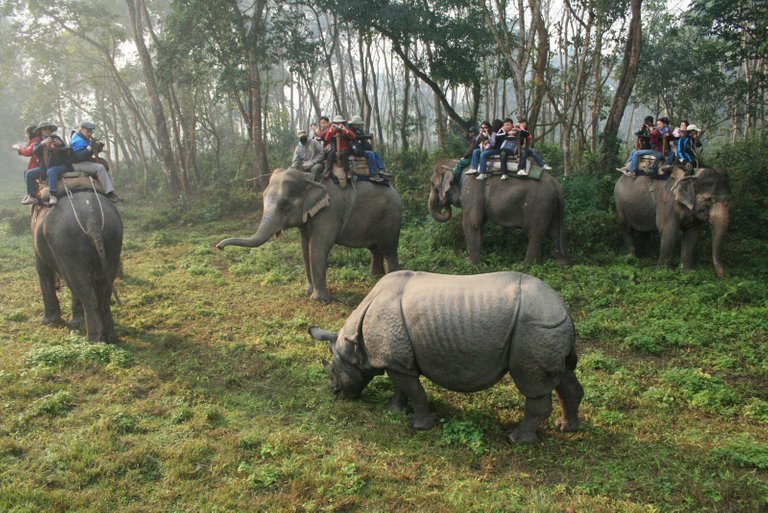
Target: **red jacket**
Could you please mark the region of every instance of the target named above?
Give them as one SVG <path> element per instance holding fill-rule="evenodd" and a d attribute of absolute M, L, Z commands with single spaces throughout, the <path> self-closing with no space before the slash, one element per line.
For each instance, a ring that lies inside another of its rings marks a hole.
<path fill-rule="evenodd" d="M 27 169 L 31 169 L 39 167 L 39 160 L 37 155 L 33 152 L 35 145 L 42 139 L 38 136 L 37 136 L 29 140 L 27 147 L 23 147 L 17 150 L 18 154 L 22 156 L 30 157 Z"/>
<path fill-rule="evenodd" d="M 663 139 L 664 135 L 656 128 L 651 131 L 650 140 L 650 149 L 661 153 L 663 149 Z"/>
<path fill-rule="evenodd" d="M 339 151 L 348 151 L 351 149 L 350 144 L 351 141 L 356 139 L 356 135 L 352 130 L 345 126 L 340 130 L 334 125 L 331 124 L 325 135 L 325 142 L 332 144 L 334 149 L 336 148 L 335 135 L 340 132 L 341 134 L 339 142 Z"/>

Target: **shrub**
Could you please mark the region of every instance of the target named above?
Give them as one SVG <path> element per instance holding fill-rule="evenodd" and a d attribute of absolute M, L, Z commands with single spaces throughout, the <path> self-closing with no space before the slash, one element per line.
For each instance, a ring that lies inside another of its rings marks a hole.
<path fill-rule="evenodd" d="M 768 175 L 765 171 L 768 166 L 768 142 L 753 138 L 749 138 L 715 149 L 706 160 L 707 165 L 715 167 L 722 167 L 730 170 L 730 183 L 733 194 L 733 201 L 731 209 L 730 228 L 731 233 L 737 233 L 746 236 L 766 240 L 766 231 L 762 228 L 768 224 L 768 205 L 765 200 L 768 193 Z"/>

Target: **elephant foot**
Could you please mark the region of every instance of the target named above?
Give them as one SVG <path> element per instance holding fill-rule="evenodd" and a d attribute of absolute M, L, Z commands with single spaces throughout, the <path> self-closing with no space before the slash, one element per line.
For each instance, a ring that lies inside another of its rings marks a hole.
<path fill-rule="evenodd" d="M 310 283 L 305 290 L 305 294 L 308 296 L 310 296 L 313 294 L 314 290 L 313 286 Z"/>
<path fill-rule="evenodd" d="M 82 327 L 84 322 L 83 318 L 75 318 L 73 317 L 67 324 L 68 328 L 72 330 L 80 330 Z"/>
<path fill-rule="evenodd" d="M 41 321 L 41 325 L 44 325 L 58 327 L 64 326 L 67 324 L 61 316 L 54 316 L 52 317 L 44 317 Z"/>
<path fill-rule="evenodd" d="M 330 301 L 330 294 L 326 291 L 322 291 L 314 290 L 309 298 L 313 300 L 326 302 Z"/>
<path fill-rule="evenodd" d="M 573 432 L 577 431 L 580 425 L 580 421 L 578 419 L 574 420 L 569 420 L 565 418 L 561 418 L 556 421 L 557 427 L 563 432 Z"/>
<path fill-rule="evenodd" d="M 410 419 L 410 423 L 413 428 L 417 430 L 428 430 L 433 428 L 435 423 L 434 418 L 431 414 L 424 414 L 420 415 L 414 414 Z"/>
<path fill-rule="evenodd" d="M 539 439 L 534 429 L 533 431 L 532 431 L 523 427 L 524 426 L 520 426 L 509 433 L 508 438 L 509 442 L 514 444 L 521 443 L 537 443 Z"/>
<path fill-rule="evenodd" d="M 103 338 L 104 342 L 110 344 L 115 344 L 119 343 L 119 339 L 116 332 L 113 331 L 109 333 L 104 335 Z"/>

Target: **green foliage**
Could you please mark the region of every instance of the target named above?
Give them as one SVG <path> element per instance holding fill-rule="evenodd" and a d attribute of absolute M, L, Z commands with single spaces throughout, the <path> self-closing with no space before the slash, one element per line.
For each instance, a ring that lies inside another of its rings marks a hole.
<path fill-rule="evenodd" d="M 454 420 L 445 423 L 442 427 L 441 431 L 439 444 L 442 446 L 462 446 L 467 448 L 475 454 L 480 455 L 484 454 L 488 450 L 483 432 L 484 431 L 471 421 L 465 420 Z"/>
<path fill-rule="evenodd" d="M 672 367 L 662 372 L 660 378 L 661 384 L 665 386 L 672 396 L 681 398 L 691 407 L 711 412 L 724 414 L 732 411 L 734 405 L 739 401 L 739 394 L 731 387 L 726 384 L 723 379 L 698 369 Z"/>
<path fill-rule="evenodd" d="M 768 470 L 768 445 L 757 441 L 748 433 L 740 433 L 728 440 L 721 446 L 714 449 L 712 453 L 715 457 L 745 468 L 752 468 L 762 470 Z"/>
<path fill-rule="evenodd" d="M 70 393 L 62 390 L 46 396 L 35 402 L 34 409 L 36 414 L 40 415 L 59 416 L 63 415 L 72 409 L 74 405 L 73 399 Z"/>
<path fill-rule="evenodd" d="M 129 352 L 109 344 L 88 342 L 76 337 L 71 337 L 70 341 L 60 344 L 40 347 L 31 351 L 27 357 L 27 364 L 33 367 L 50 367 L 68 365 L 79 362 L 101 365 L 111 364 L 121 368 L 127 368 L 133 365 L 133 355 Z"/>
<path fill-rule="evenodd" d="M 762 141 L 754 137 L 742 140 L 733 144 L 728 144 L 714 150 L 706 159 L 706 165 L 714 167 L 721 167 L 729 170 L 730 185 L 733 195 L 733 200 L 731 204 L 729 231 L 744 237 L 755 238 L 765 240 L 767 232 L 762 228 L 768 224 L 768 175 L 765 171 L 768 167 L 768 141 Z"/>

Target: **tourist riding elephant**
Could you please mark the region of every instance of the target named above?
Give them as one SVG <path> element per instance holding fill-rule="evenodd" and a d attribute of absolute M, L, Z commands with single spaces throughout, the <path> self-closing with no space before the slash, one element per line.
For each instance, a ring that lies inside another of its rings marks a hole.
<path fill-rule="evenodd" d="M 528 246 L 525 258 L 525 263 L 535 263 L 541 260 L 541 246 L 545 236 L 551 239 L 554 244 L 555 256 L 558 265 L 570 265 L 570 260 L 564 243 L 564 199 L 562 187 L 550 174 L 543 173 L 540 180 L 512 178 L 504 181 L 494 177 L 483 182 L 467 176 L 462 177 L 461 185 L 453 182 L 452 161 L 444 160 L 436 163 L 431 180 L 431 190 L 429 198 L 429 210 L 435 221 L 446 222 L 452 217 L 452 205 L 463 209 L 462 223 L 470 261 L 475 265 L 480 265 L 482 238 L 485 223 L 489 219 L 504 227 L 523 228 L 528 238 Z"/>
<path fill-rule="evenodd" d="M 278 232 L 287 228 L 296 227 L 300 228 L 303 261 L 308 283 L 307 293 L 315 300 L 329 300 L 326 282 L 328 256 L 334 244 L 357 248 L 368 248 L 372 253 L 370 269 L 372 274 L 379 275 L 390 272 L 398 269 L 398 249 L 401 221 L 402 200 L 393 186 L 376 184 L 361 180 L 342 189 L 329 178 L 324 178 L 322 183 L 315 182 L 306 173 L 294 168 L 274 170 L 263 194 L 263 215 L 257 232 L 249 238 L 227 238 L 218 243 L 216 247 L 222 249 L 229 245 L 257 247 L 263 244 Z"/>
<path fill-rule="evenodd" d="M 114 280 L 119 273 L 123 233 L 123 224 L 119 213 L 114 204 L 105 196 L 91 190 L 81 190 L 62 197 L 54 207 L 33 206 L 31 224 L 36 256 L 36 266 L 44 304 L 43 325 L 64 325 L 56 289 L 56 274 L 61 275 L 71 290 L 72 296 L 72 318 L 69 323 L 70 328 L 79 329 L 85 321 L 87 338 L 92 341 L 117 342 L 110 304 Z"/>
<path fill-rule="evenodd" d="M 657 229 L 661 237 L 658 265 L 670 265 L 679 236 L 682 230 L 681 262 L 685 270 L 693 269 L 696 246 L 705 223 L 709 222 L 712 232 L 712 259 L 717 275 L 722 278 L 724 272 L 722 249 L 729 222 L 729 204 L 731 200 L 728 171 L 723 169 L 700 168 L 695 175 L 679 178 L 670 177 L 667 181 L 652 180 L 646 176 L 621 176 L 615 186 L 614 194 L 618 219 L 624 230 L 625 241 L 632 254 L 638 254 L 633 232 L 649 232 Z"/>

